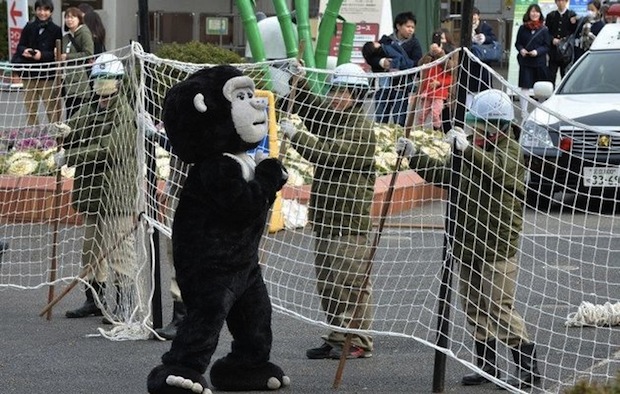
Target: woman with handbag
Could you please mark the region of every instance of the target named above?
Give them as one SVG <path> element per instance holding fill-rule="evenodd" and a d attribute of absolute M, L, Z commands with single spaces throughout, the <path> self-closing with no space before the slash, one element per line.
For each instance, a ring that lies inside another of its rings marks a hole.
<path fill-rule="evenodd" d="M 91 92 L 87 70 L 84 66 L 88 61 L 88 58 L 93 56 L 94 52 L 94 43 L 92 35 L 88 27 L 84 23 L 83 18 L 83 14 L 77 7 L 68 7 L 65 12 L 65 27 L 68 31 L 63 37 L 62 43 L 64 51 L 61 55 L 61 60 L 66 61 L 66 72 L 63 83 L 63 93 L 65 100 L 66 118 L 69 119 L 79 108 L 82 102 L 90 98 Z"/>
<path fill-rule="evenodd" d="M 526 98 L 533 87 L 535 82 L 549 80 L 549 72 L 547 62 L 547 55 L 550 49 L 551 40 L 551 36 L 547 28 L 544 23 L 544 18 L 539 4 L 531 4 L 527 9 L 523 17 L 523 23 L 518 30 L 515 42 L 515 46 L 518 52 L 517 57 L 519 68 L 518 85 L 522 90 L 522 95 L 520 96 L 521 112 L 522 119 L 528 116 Z"/>

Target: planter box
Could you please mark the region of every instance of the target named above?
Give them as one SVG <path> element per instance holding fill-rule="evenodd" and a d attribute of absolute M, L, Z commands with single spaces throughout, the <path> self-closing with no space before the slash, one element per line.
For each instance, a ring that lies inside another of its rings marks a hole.
<path fill-rule="evenodd" d="M 59 197 L 55 199 L 56 178 L 47 176 L 15 176 L 1 175 L 0 180 L 0 218 L 3 222 L 16 223 L 24 223 L 47 222 L 57 219 L 64 224 L 81 224 L 81 215 L 72 208 L 71 203 L 72 179 L 62 179 Z M 421 205 L 427 201 L 440 199 L 444 197 L 444 191 L 427 183 L 412 170 L 399 172 L 394 188 L 388 215 L 396 214 Z M 375 196 L 371 214 L 376 217 L 381 215 L 392 177 L 392 175 L 386 175 L 378 178 L 375 185 Z M 291 187 L 285 186 L 282 193 L 283 198 L 295 200 L 302 204 L 307 204 L 310 193 L 310 185 L 306 185 L 299 187 Z M 162 196 L 164 188 L 164 181 L 159 180 L 158 185 L 159 202 Z M 55 201 L 59 203 L 57 208 Z"/>
<path fill-rule="evenodd" d="M 1 175 L 0 180 L 0 217 L 3 222 L 18 223 L 46 222 L 57 219 L 64 224 L 81 224 L 81 217 L 71 206 L 72 179 L 62 179 L 58 196 L 56 198 L 56 178 L 48 176 L 15 176 Z"/>
<path fill-rule="evenodd" d="M 444 190 L 428 183 L 413 170 L 399 171 L 392 195 L 389 211 L 386 213 L 390 215 L 414 208 L 421 205 L 430 200 L 436 200 L 444 198 Z M 392 178 L 392 175 L 386 175 L 377 178 L 375 185 L 375 194 L 372 209 L 372 215 L 376 217 L 381 216 L 382 211 Z M 285 199 L 292 199 L 297 201 L 302 204 L 307 204 L 310 193 L 310 185 L 306 185 L 298 187 L 291 187 L 285 186 L 282 191 L 282 197 Z"/>

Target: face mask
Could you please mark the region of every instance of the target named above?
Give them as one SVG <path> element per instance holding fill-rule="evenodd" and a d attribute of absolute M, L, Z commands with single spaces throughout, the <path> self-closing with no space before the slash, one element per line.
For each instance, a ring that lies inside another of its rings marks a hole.
<path fill-rule="evenodd" d="M 587 16 L 592 19 L 593 18 L 595 17 L 597 13 L 594 11 L 588 10 L 587 12 Z"/>

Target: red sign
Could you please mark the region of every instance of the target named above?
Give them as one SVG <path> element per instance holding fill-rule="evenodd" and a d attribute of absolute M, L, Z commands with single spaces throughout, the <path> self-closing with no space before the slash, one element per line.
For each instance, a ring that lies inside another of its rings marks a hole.
<path fill-rule="evenodd" d="M 354 35 L 353 45 L 351 58 L 351 62 L 365 66 L 366 66 L 365 62 L 361 53 L 361 49 L 366 42 L 378 40 L 379 30 L 379 23 L 369 23 L 361 22 L 356 24 L 356 31 Z M 342 30 L 342 22 L 337 22 L 337 34 L 332 39 L 330 47 L 329 55 L 334 56 L 338 56 Z"/>
<path fill-rule="evenodd" d="M 7 4 L 7 13 L 8 35 L 10 55 L 14 53 L 19 42 L 23 28 L 28 21 L 28 0 L 10 0 Z"/>

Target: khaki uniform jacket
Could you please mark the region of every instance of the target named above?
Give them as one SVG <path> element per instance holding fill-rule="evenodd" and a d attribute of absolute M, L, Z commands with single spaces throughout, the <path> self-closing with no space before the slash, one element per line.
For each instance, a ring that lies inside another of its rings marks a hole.
<path fill-rule="evenodd" d="M 130 215 L 136 212 L 138 172 L 136 143 L 137 133 L 133 113 L 124 95 L 117 95 L 113 100 L 107 110 L 100 110 L 96 101 L 82 107 L 67 123 L 73 131 L 64 139 L 65 158 L 68 166 L 75 166 L 75 173 L 72 196 L 73 207 L 79 212 L 98 213 L 105 215 Z"/>
<path fill-rule="evenodd" d="M 367 233 L 372 229 L 371 212 L 376 177 L 374 160 L 376 143 L 372 122 L 366 118 L 365 113 L 359 105 L 346 112 L 338 112 L 331 110 L 325 103 L 309 111 L 302 108 L 300 113 L 308 132 L 298 132 L 293 136 L 291 144 L 304 158 L 314 165 L 314 174 L 309 205 L 309 220 L 315 232 L 321 236 L 332 236 Z"/>
<path fill-rule="evenodd" d="M 509 259 L 515 255 L 519 246 L 519 239 L 523 224 L 523 202 L 525 190 L 524 178 L 525 174 L 524 158 L 519 144 L 513 138 L 500 134 L 495 149 L 489 150 L 470 146 L 463 152 L 458 184 L 458 197 L 453 250 L 454 256 L 465 261 L 471 261 L 474 257 L 491 262 Z M 429 182 L 438 183 L 447 188 L 450 184 L 451 162 L 445 163 L 432 159 L 425 155 L 415 155 L 410 162 L 410 167 Z"/>

